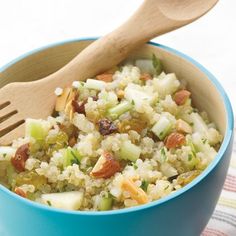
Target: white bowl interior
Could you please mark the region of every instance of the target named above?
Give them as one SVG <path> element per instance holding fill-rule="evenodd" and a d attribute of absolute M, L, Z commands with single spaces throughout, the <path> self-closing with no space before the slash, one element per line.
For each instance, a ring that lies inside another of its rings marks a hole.
<path fill-rule="evenodd" d="M 144 45 L 143 47 L 131 54 L 129 58 L 150 58 L 153 52 L 161 59 L 166 72 L 175 72 L 178 78 L 187 82 L 187 88 L 191 91 L 194 104 L 198 109 L 206 111 L 209 115 L 211 120 L 215 122 L 221 133 L 224 135 L 226 128 L 226 111 L 222 97 L 222 96 L 216 88 L 214 84 L 208 79 L 206 74 L 197 67 L 188 61 L 180 57 L 161 48 L 151 45 Z M 82 50 L 92 42 L 92 40 L 87 40 L 85 41 L 76 41 L 50 47 L 31 54 L 12 64 L 0 73 L 0 88 L 10 82 L 23 81 L 30 81 L 42 78 L 54 72 L 68 62 Z"/>

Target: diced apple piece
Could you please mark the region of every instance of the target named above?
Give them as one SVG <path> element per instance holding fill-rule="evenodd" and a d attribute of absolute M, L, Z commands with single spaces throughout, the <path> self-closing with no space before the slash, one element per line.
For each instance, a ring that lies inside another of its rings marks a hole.
<path fill-rule="evenodd" d="M 155 97 L 151 95 L 153 94 L 149 94 L 143 91 L 139 90 L 137 86 L 135 86 L 132 84 L 131 84 L 127 86 L 124 92 L 125 92 L 125 98 L 130 102 L 134 102 L 134 104 L 138 106 L 142 104 L 145 101 L 151 104 L 155 98 Z"/>
<path fill-rule="evenodd" d="M 2 160 L 6 161 L 4 160 L 10 160 L 12 156 L 13 157 L 15 155 L 16 149 L 11 147 L 5 146 L 0 146 L 0 161 Z"/>
<path fill-rule="evenodd" d="M 156 72 L 155 68 L 154 68 L 152 60 L 148 59 L 139 59 L 135 61 L 135 65 L 140 68 L 141 72 L 144 73 L 155 74 Z"/>
<path fill-rule="evenodd" d="M 31 137 L 35 139 L 36 141 L 40 141 L 44 140 L 47 135 L 49 130 L 51 126 L 49 122 L 43 120 L 37 119 L 26 119 L 26 126 L 25 124 L 26 130 L 26 137 Z"/>
<path fill-rule="evenodd" d="M 56 193 L 42 194 L 41 198 L 44 203 L 53 207 L 68 210 L 78 210 L 80 207 L 82 203 L 83 197 L 83 193 L 79 191 L 72 191 L 70 192 Z"/>
<path fill-rule="evenodd" d="M 153 84 L 157 91 L 160 96 L 160 97 L 164 98 L 165 96 L 169 94 L 174 94 L 172 93 L 176 92 L 180 85 L 180 83 L 176 77 L 177 76 L 173 73 L 171 73 L 164 76 L 162 76 L 162 75 L 158 77 L 153 79 Z"/>
<path fill-rule="evenodd" d="M 85 88 L 97 90 L 101 90 L 105 89 L 106 85 L 106 82 L 98 80 L 92 79 L 87 79 L 86 83 L 84 85 Z"/>
<path fill-rule="evenodd" d="M 194 132 L 198 132 L 202 134 L 204 137 L 207 134 L 208 130 L 208 128 L 206 124 L 202 118 L 198 113 L 194 113 L 194 112 L 190 114 L 190 117 L 193 124 L 193 130 Z"/>
<path fill-rule="evenodd" d="M 171 126 L 172 126 L 170 121 L 164 116 L 162 116 L 158 121 L 152 128 L 153 129 L 151 129 L 154 134 L 161 140 L 163 140 L 165 137 L 169 132 L 171 128 Z"/>
<path fill-rule="evenodd" d="M 129 160 L 133 162 L 134 162 L 140 157 L 141 151 L 140 147 L 136 146 L 136 145 L 131 143 L 131 141 L 127 140 L 128 141 L 124 141 L 121 147 L 120 154 L 121 158 L 125 160 Z"/>

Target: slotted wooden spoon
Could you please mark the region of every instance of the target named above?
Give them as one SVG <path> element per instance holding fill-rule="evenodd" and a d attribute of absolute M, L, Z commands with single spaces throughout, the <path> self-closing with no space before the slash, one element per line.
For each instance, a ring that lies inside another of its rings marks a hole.
<path fill-rule="evenodd" d="M 92 77 L 108 69 L 117 64 L 127 57 L 129 53 L 151 39 L 157 36 L 181 27 L 194 21 L 206 13 L 216 4 L 218 0 L 146 0 L 131 18 L 116 30 L 94 42 L 84 50 L 65 66 L 56 72 L 45 78 L 32 82 L 12 83 L 7 85 L 0 90 L 0 145 L 5 145 L 10 143 L 14 139 L 24 135 L 24 122 L 26 118 L 45 118 L 52 113 L 55 103 L 56 96 L 54 94 L 55 87 L 61 87 L 70 86 L 73 81 L 78 80 L 84 80 L 87 78 Z"/>

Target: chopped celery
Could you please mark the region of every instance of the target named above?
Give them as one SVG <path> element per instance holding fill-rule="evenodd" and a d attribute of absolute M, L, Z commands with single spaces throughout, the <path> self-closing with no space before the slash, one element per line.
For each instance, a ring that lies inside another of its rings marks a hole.
<path fill-rule="evenodd" d="M 75 164 L 79 164 L 81 162 L 82 158 L 82 157 L 78 150 L 74 149 L 75 148 L 68 147 L 68 148 L 64 150 L 63 160 L 63 164 L 64 168 L 71 165 Z"/>
<path fill-rule="evenodd" d="M 97 80 L 95 79 L 87 79 L 86 83 L 84 85 L 85 88 L 97 90 L 101 90 L 105 89 L 106 83 L 107 82 Z"/>
<path fill-rule="evenodd" d="M 193 112 L 193 113 L 190 114 L 190 117 L 193 124 L 193 130 L 194 132 L 198 132 L 204 135 L 206 135 L 208 131 L 208 128 L 206 124 L 202 118 L 198 113 Z"/>
<path fill-rule="evenodd" d="M 195 166 L 199 163 L 199 159 L 195 156 L 197 155 L 192 154 L 194 153 L 192 151 L 189 155 L 188 153 L 188 157 L 186 161 L 185 160 L 185 165 L 190 169 L 188 170 L 193 170 Z"/>
<path fill-rule="evenodd" d="M 191 149 L 194 156 L 196 155 L 197 151 L 197 150 L 192 141 L 190 138 L 187 138 L 186 142 L 187 140 L 187 145 L 190 146 Z"/>
<path fill-rule="evenodd" d="M 161 140 L 163 140 L 170 131 L 172 126 L 170 121 L 164 116 L 162 116 L 151 129 L 154 134 Z"/>
<path fill-rule="evenodd" d="M 202 138 L 201 134 L 200 134 L 196 132 L 192 136 L 193 143 L 195 147 L 196 147 L 198 151 L 204 153 L 205 156 L 208 157 L 209 160 L 213 160 L 214 158 L 217 154 L 217 153 L 214 148 L 210 146 L 207 142 L 205 143 L 204 144 Z"/>
<path fill-rule="evenodd" d="M 161 147 L 160 154 L 161 154 L 160 157 L 160 163 L 163 163 L 167 161 L 167 157 L 166 152 L 167 151 L 165 147 L 163 147 L 162 149 Z"/>
<path fill-rule="evenodd" d="M 161 73 L 163 70 L 161 62 L 159 58 L 155 56 L 157 55 L 153 54 L 152 57 L 152 62 L 153 66 L 155 69 L 155 74 L 157 75 L 161 74 Z"/>
<path fill-rule="evenodd" d="M 69 210 L 78 210 L 80 207 L 82 203 L 83 199 L 83 193 L 79 191 L 72 191 L 70 192 L 56 193 L 42 194 L 41 197 L 42 200 L 47 206 L 50 201 L 50 205 L 53 207 Z"/>
<path fill-rule="evenodd" d="M 194 146 L 197 150 L 198 151 L 203 152 L 207 151 L 209 144 L 205 143 L 204 145 L 202 138 L 202 137 L 200 133 L 196 132 L 197 133 L 192 134 L 192 141 Z"/>
<path fill-rule="evenodd" d="M 27 119 L 26 122 L 26 135 L 27 137 L 31 137 L 35 139 L 37 141 L 43 141 L 47 135 L 50 128 L 50 126 L 49 122 L 41 120 L 31 119 Z"/>
<path fill-rule="evenodd" d="M 109 197 L 100 197 L 100 200 L 98 205 L 98 209 L 101 211 L 111 210 L 113 202 L 113 200 L 112 196 L 107 196 Z"/>
<path fill-rule="evenodd" d="M 57 133 L 52 135 L 48 135 L 46 138 L 45 142 L 47 151 L 47 154 L 50 155 L 55 151 L 59 151 L 57 150 L 64 148 L 68 143 L 68 136 L 65 132 L 61 131 L 60 131 Z"/>
<path fill-rule="evenodd" d="M 113 120 L 117 119 L 119 116 L 128 111 L 132 109 L 133 106 L 132 103 L 131 103 L 127 101 L 124 101 L 120 103 L 114 107 L 110 108 L 107 113 L 108 117 L 112 119 Z"/>
<path fill-rule="evenodd" d="M 129 160 L 133 162 L 134 162 L 140 157 L 141 151 L 140 147 L 136 146 L 137 145 L 132 144 L 130 140 L 126 140 L 128 141 L 124 141 L 120 150 L 120 154 L 121 158 L 125 160 Z"/>

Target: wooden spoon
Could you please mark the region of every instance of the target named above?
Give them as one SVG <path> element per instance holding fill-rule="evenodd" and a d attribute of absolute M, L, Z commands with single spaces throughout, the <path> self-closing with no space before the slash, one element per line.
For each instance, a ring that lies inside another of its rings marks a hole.
<path fill-rule="evenodd" d="M 128 56 L 129 53 L 156 36 L 166 33 L 190 23 L 202 16 L 212 8 L 219 0 L 146 0 L 131 18 L 116 30 L 94 42 L 85 49 L 71 61 L 58 71 L 43 79 L 31 82 L 20 82 L 8 84 L 0 90 L 0 145 L 5 145 L 10 143 L 14 139 L 24 135 L 24 123 L 26 118 L 45 118 L 52 113 L 55 103 L 56 96 L 54 94 L 55 87 L 61 87 L 70 86 L 73 81 L 78 80 L 83 80 L 96 75 L 106 70 L 119 63 Z"/>

